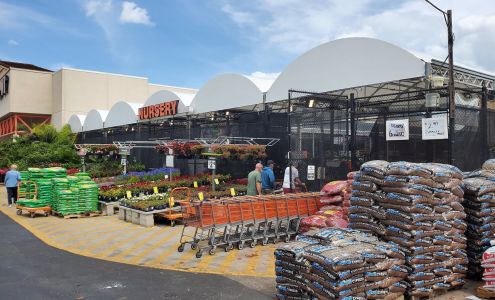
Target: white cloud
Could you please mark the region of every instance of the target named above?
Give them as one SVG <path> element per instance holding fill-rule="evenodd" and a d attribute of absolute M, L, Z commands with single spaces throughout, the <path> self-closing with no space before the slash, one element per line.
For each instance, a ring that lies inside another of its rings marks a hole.
<path fill-rule="evenodd" d="M 274 80 L 280 75 L 280 72 L 274 73 L 267 73 L 259 71 L 257 71 L 252 73 L 248 76 L 259 79 Z"/>
<path fill-rule="evenodd" d="M 100 14 L 104 12 L 108 12 L 112 10 L 113 5 L 112 0 L 89 0 L 84 3 L 84 7 L 86 15 L 87 16 L 93 16 L 97 14 Z"/>
<path fill-rule="evenodd" d="M 147 9 L 139 7 L 136 3 L 127 1 L 122 2 L 122 10 L 119 19 L 121 23 L 126 23 L 141 24 L 149 26 L 154 26 L 155 23 L 151 22 Z"/>
<path fill-rule="evenodd" d="M 391 42 L 412 52 L 443 60 L 447 54 L 447 36 L 445 23 L 441 14 L 424 1 L 414 0 L 389 1 L 385 0 L 317 0 L 309 1 L 287 0 L 251 0 L 248 6 L 242 2 L 231 0 L 225 0 L 222 10 L 239 28 L 244 39 L 253 40 L 252 56 L 257 58 L 283 55 L 289 63 L 295 57 L 320 44 L 337 38 L 359 36 L 373 37 Z M 454 53 L 454 61 L 474 67 L 495 71 L 495 57 L 492 53 L 495 46 L 495 7 L 484 0 L 458 1 L 438 0 L 434 2 L 441 8 L 453 10 L 455 40 Z"/>
<path fill-rule="evenodd" d="M 72 68 L 74 67 L 69 64 L 67 64 L 62 62 L 60 63 L 53 64 L 53 65 L 49 67 L 50 70 L 57 71 L 63 68 Z"/>
<path fill-rule="evenodd" d="M 28 28 L 28 25 L 34 23 L 38 25 L 50 25 L 54 20 L 48 16 L 37 12 L 31 9 L 16 5 L 0 2 L 0 30 L 19 29 Z"/>
<path fill-rule="evenodd" d="M 8 41 L 8 43 L 9 45 L 14 46 L 18 46 L 19 44 L 19 42 L 15 40 L 11 39 Z"/>

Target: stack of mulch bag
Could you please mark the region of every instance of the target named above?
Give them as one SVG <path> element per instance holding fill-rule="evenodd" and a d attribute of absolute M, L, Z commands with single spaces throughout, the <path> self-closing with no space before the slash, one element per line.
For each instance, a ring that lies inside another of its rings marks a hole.
<path fill-rule="evenodd" d="M 311 231 L 303 235 L 299 235 L 295 242 L 279 247 L 275 252 L 276 264 L 277 298 L 284 299 L 395 299 L 401 296 L 406 291 L 407 285 L 404 279 L 408 275 L 408 270 L 405 266 L 405 253 L 389 243 L 380 241 L 373 235 L 354 230 L 328 228 L 315 231 Z"/>
<path fill-rule="evenodd" d="M 468 227 L 466 233 L 468 247 L 467 251 L 469 259 L 469 275 L 474 278 L 480 278 L 483 271 L 481 264 L 482 255 L 490 246 L 490 242 L 495 235 L 495 158 L 484 162 L 482 169 L 477 171 L 466 174 L 464 181 L 466 194 L 463 204 L 467 215 L 467 219 Z"/>
<path fill-rule="evenodd" d="M 411 269 L 407 278 L 410 286 L 408 290 L 409 296 L 430 297 L 436 290 L 444 290 L 463 285 L 468 261 L 466 251 L 466 239 L 464 235 L 466 228 L 464 208 L 461 204 L 463 198 L 462 179 L 462 172 L 451 165 L 435 164 L 417 164 L 402 162 L 372 161 L 364 164 L 359 172 L 355 174 L 352 189 L 351 206 L 349 210 L 349 228 L 372 232 L 384 240 L 392 243 L 406 253 L 407 266 Z"/>

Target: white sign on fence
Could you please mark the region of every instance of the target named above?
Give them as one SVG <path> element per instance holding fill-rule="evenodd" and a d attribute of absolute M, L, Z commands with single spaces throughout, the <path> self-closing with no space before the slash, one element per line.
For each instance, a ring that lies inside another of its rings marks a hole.
<path fill-rule="evenodd" d="M 208 169 L 213 170 L 217 169 L 216 168 L 216 161 L 212 159 L 209 159 L 208 162 Z"/>
<path fill-rule="evenodd" d="M 431 118 L 422 118 L 422 139 L 425 140 L 448 139 L 448 124 L 446 115 L 438 115 Z"/>
<path fill-rule="evenodd" d="M 124 166 L 127 164 L 127 159 L 125 158 L 121 158 L 121 165 Z"/>
<path fill-rule="evenodd" d="M 315 180 L 315 166 L 313 165 L 308 165 L 307 168 L 307 180 Z"/>
<path fill-rule="evenodd" d="M 400 120 L 390 120 L 386 122 L 386 140 L 388 141 L 401 140 L 409 140 L 409 120 L 407 119 L 402 119 Z"/>
<path fill-rule="evenodd" d="M 166 155 L 166 164 L 165 162 L 166 167 L 171 168 L 175 167 L 174 166 L 174 156 L 172 155 Z"/>

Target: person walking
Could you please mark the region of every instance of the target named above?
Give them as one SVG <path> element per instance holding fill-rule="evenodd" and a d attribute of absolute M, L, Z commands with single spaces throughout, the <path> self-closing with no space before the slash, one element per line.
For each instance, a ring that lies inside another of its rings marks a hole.
<path fill-rule="evenodd" d="M 293 162 L 292 166 L 288 166 L 285 170 L 284 175 L 283 186 L 283 192 L 286 193 L 291 193 L 291 189 L 292 187 L 292 192 L 297 192 L 295 187 L 303 186 L 304 184 L 300 181 L 299 174 L 297 167 L 297 162 Z"/>
<path fill-rule="evenodd" d="M 262 186 L 262 190 L 263 194 L 268 194 L 272 192 L 275 188 L 275 176 L 273 171 L 274 165 L 274 164 L 273 160 L 268 160 L 266 165 L 263 169 L 262 174 L 261 172 Z"/>
<path fill-rule="evenodd" d="M 7 191 L 8 204 L 10 208 L 17 200 L 17 190 L 18 184 L 20 181 L 20 174 L 17 170 L 17 165 L 13 164 L 12 164 L 9 171 L 6 174 L 4 179 L 4 183 L 6 187 Z"/>
<path fill-rule="evenodd" d="M 255 167 L 255 170 L 251 171 L 248 175 L 247 194 L 248 195 L 252 196 L 261 195 L 262 193 L 262 188 L 261 184 L 262 180 L 261 177 L 261 173 L 263 169 L 263 165 L 261 163 L 257 163 Z"/>

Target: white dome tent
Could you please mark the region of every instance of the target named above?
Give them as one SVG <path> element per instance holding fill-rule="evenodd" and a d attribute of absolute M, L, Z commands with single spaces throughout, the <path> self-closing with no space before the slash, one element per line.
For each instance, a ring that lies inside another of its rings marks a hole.
<path fill-rule="evenodd" d="M 138 117 L 138 111 L 142 106 L 142 104 L 136 103 L 132 103 L 124 101 L 119 101 L 112 106 L 104 123 L 104 128 L 108 128 L 113 127 L 137 123 Z"/>
<path fill-rule="evenodd" d="M 271 85 L 270 80 L 257 79 L 240 74 L 230 73 L 225 73 L 217 76 L 207 82 L 197 93 L 190 105 L 194 114 L 198 114 L 216 111 L 255 105 L 263 102 L 263 94 Z"/>
<path fill-rule="evenodd" d="M 195 95 L 196 94 L 189 94 L 177 92 L 174 92 L 166 90 L 162 90 L 157 92 L 150 96 L 142 106 L 145 107 L 171 101 L 179 100 L 178 109 L 178 114 L 185 113 L 189 113 L 189 108 L 188 106 L 192 101 Z"/>
<path fill-rule="evenodd" d="M 94 109 L 90 111 L 89 111 L 85 118 L 83 126 L 83 130 L 86 131 L 96 130 L 103 129 L 105 121 L 109 112 L 108 110 L 98 110 Z"/>
<path fill-rule="evenodd" d="M 289 89 L 318 92 L 325 92 L 405 79 L 421 77 L 425 75 L 425 62 L 403 49 L 387 42 L 370 38 L 345 38 L 323 44 L 312 49 L 303 54 L 284 69 L 267 92 L 267 103 L 287 99 Z"/>
<path fill-rule="evenodd" d="M 86 115 L 74 114 L 69 118 L 68 123 L 69 127 L 70 125 L 71 130 L 73 133 L 77 133 L 83 131 L 83 125 L 86 118 Z"/>

